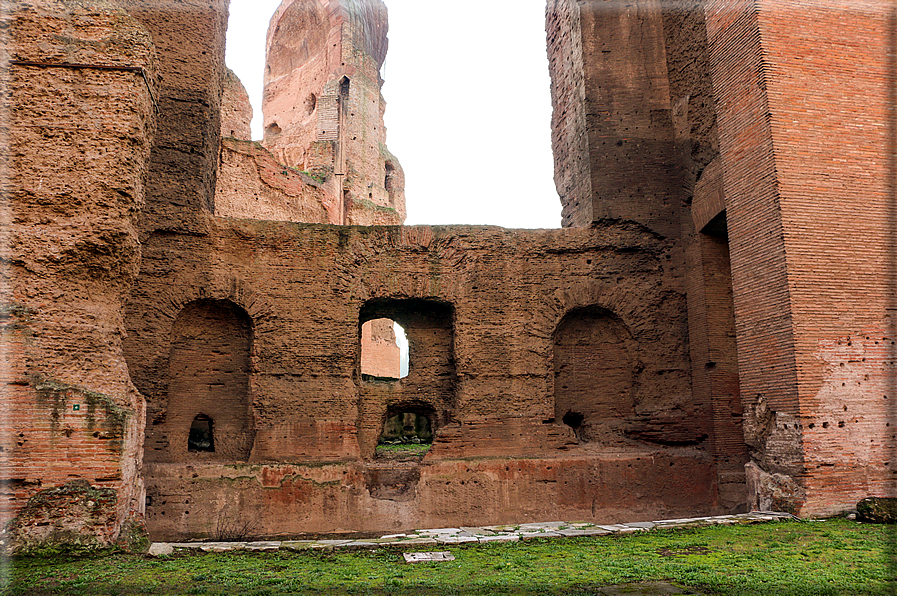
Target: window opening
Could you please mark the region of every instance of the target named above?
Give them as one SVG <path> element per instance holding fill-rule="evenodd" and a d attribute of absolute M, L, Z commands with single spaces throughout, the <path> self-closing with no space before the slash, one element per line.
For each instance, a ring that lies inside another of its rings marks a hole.
<path fill-rule="evenodd" d="M 213 421 L 211 417 L 203 414 L 198 414 L 193 421 L 189 432 L 188 441 L 188 451 L 195 452 L 214 452 L 213 425 Z"/>
<path fill-rule="evenodd" d="M 399 379 L 407 376 L 409 369 L 408 342 L 404 329 L 396 322 L 387 318 L 381 318 L 368 321 L 362 325 L 361 344 L 361 372 L 365 380 L 388 379 Z"/>
<path fill-rule="evenodd" d="M 404 461 L 421 459 L 428 451 L 434 438 L 432 412 L 427 412 L 419 409 L 401 408 L 387 413 L 375 453 L 375 458 Z"/>

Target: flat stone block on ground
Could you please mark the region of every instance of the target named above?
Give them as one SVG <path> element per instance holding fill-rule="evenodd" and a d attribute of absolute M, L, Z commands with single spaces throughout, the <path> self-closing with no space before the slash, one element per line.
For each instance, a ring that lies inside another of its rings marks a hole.
<path fill-rule="evenodd" d="M 148 551 L 148 555 L 153 557 L 166 556 L 171 554 L 175 551 L 172 545 L 167 543 L 152 543 Z"/>
<path fill-rule="evenodd" d="M 436 540 L 438 544 L 452 544 L 475 543 L 479 541 L 476 537 L 464 536 L 438 536 Z"/>
<path fill-rule="evenodd" d="M 517 534 L 505 534 L 501 535 L 483 536 L 478 537 L 478 541 L 481 543 L 492 542 L 516 542 L 520 540 L 520 536 Z"/>
<path fill-rule="evenodd" d="M 454 561 L 455 557 L 449 552 L 445 551 L 446 552 L 430 552 L 408 553 L 403 553 L 403 557 L 406 563 L 433 562 L 443 562 Z"/>
<path fill-rule="evenodd" d="M 586 536 L 597 536 L 608 535 L 614 532 L 599 527 L 593 528 L 583 528 L 579 529 L 575 528 L 562 529 L 557 532 L 557 535 L 565 537 Z"/>
<path fill-rule="evenodd" d="M 245 544 L 245 549 L 250 551 L 267 552 L 273 552 L 278 551 L 281 545 L 281 541 L 258 541 Z"/>

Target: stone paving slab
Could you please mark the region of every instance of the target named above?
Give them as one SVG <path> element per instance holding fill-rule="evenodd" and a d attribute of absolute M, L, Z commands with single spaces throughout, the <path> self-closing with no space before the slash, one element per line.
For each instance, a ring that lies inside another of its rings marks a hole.
<path fill-rule="evenodd" d="M 453 544 L 472 543 L 476 543 L 480 541 L 477 538 L 472 536 L 451 536 L 441 535 L 436 538 L 438 544 Z"/>
<path fill-rule="evenodd" d="M 598 536 L 611 534 L 612 532 L 599 527 L 593 528 L 571 528 L 558 530 L 557 534 L 564 537 L 585 536 Z"/>
<path fill-rule="evenodd" d="M 280 549 L 281 545 L 281 541 L 258 541 L 256 542 L 250 542 L 245 545 L 245 550 L 263 552 L 274 552 Z"/>
<path fill-rule="evenodd" d="M 207 552 L 224 552 L 236 550 L 271 552 L 282 550 L 300 551 L 305 550 L 394 548 L 419 547 L 442 545 L 474 544 L 496 542 L 514 542 L 539 538 L 553 538 L 582 537 L 632 533 L 662 528 L 705 526 L 723 524 L 758 523 L 799 518 L 790 514 L 766 511 L 735 515 L 685 518 L 615 524 L 594 524 L 586 522 L 551 522 L 497 525 L 480 527 L 468 526 L 453 528 L 423 529 L 401 534 L 387 534 L 378 538 L 237 542 L 200 542 L 154 543 L 149 548 L 149 556 L 166 556 L 178 549 L 192 549 Z"/>
<path fill-rule="evenodd" d="M 447 562 L 454 561 L 455 557 L 449 552 L 424 552 L 422 553 L 403 553 L 403 557 L 406 563 L 431 562 Z"/>
<path fill-rule="evenodd" d="M 522 540 L 530 540 L 538 538 L 557 538 L 564 537 L 564 535 L 558 532 L 545 532 L 541 531 L 539 532 L 520 532 L 519 534 Z"/>
<path fill-rule="evenodd" d="M 408 546 L 431 546 L 437 544 L 437 539 L 428 537 L 422 537 L 420 538 L 413 538 L 406 540 L 401 541 L 399 545 L 403 547 Z"/>
<path fill-rule="evenodd" d="M 491 542 L 516 542 L 520 540 L 520 535 L 515 533 L 513 534 L 499 534 L 488 536 L 484 536 L 478 537 L 478 542 L 482 543 Z"/>

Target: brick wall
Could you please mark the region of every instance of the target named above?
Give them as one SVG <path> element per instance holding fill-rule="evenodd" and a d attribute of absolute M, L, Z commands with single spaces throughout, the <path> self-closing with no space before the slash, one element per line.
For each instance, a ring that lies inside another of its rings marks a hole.
<path fill-rule="evenodd" d="M 586 227 L 592 220 L 591 200 L 592 192 L 590 171 L 589 140 L 586 131 L 585 81 L 583 67 L 582 38 L 579 8 L 576 0 L 551 0 L 546 6 L 546 25 L 553 111 L 552 120 L 552 145 L 555 163 L 555 184 L 562 203 L 562 226 Z"/>
<path fill-rule="evenodd" d="M 639 479 L 630 489 L 644 496 L 632 517 L 717 510 L 715 473 L 706 446 L 708 413 L 691 399 L 684 297 L 670 294 L 661 282 L 669 244 L 630 224 L 607 224 L 596 230 L 518 231 L 470 227 L 351 227 L 219 219 L 212 238 L 156 234 L 148 239 L 142 274 L 129 302 L 127 351 L 132 377 L 151 405 L 167 398 L 172 325 L 183 308 L 199 299 L 228 300 L 244 308 L 254 327 L 250 394 L 257 432 L 248 465 L 234 462 L 224 476 L 243 475 L 237 484 L 221 478 L 221 467 L 201 461 L 147 464 L 151 530 L 158 536 L 202 535 L 224 505 L 258 521 L 267 532 L 325 531 L 336 527 L 389 528 L 400 501 L 403 523 L 460 522 L 461 518 L 501 520 L 525 513 L 543 518 L 566 514 L 592 519 L 610 519 L 626 498 L 603 491 L 612 466 L 629 465 Z M 566 313 L 591 307 L 609 310 L 629 329 L 638 346 L 634 413 L 624 414 L 626 429 L 610 452 L 597 443 L 577 444 L 572 428 L 555 419 L 554 338 Z M 417 471 L 420 479 L 399 496 L 389 487 L 390 467 L 373 459 L 374 448 L 390 408 L 434 411 L 435 443 Z M 405 327 L 411 348 L 409 377 L 396 381 L 365 381 L 360 374 L 359 324 L 367 318 L 393 318 Z M 586 474 L 572 484 L 566 476 L 545 495 L 539 487 L 537 468 L 550 476 L 569 466 Z M 458 461 L 469 467 L 471 457 L 491 462 L 473 476 L 457 471 Z M 514 496 L 485 502 L 483 495 L 512 490 Z M 530 460 L 527 465 L 511 474 L 511 459 Z M 197 480 L 182 474 L 186 464 L 197 470 Z M 304 515 L 290 517 L 299 502 Z M 664 467 L 650 466 L 652 454 Z"/>
<path fill-rule="evenodd" d="M 720 132 L 732 256 L 741 376 L 749 417 L 747 428 L 755 451 L 757 499 L 768 502 L 786 483 L 791 493 L 782 505 L 809 515 L 834 513 L 851 507 L 865 495 L 893 491 L 894 434 L 889 434 L 893 355 L 887 346 L 894 340 L 890 310 L 894 294 L 893 247 L 893 58 L 894 17 L 886 3 L 863 2 L 846 5 L 760 1 L 739 3 L 708 3 L 707 19 L 711 42 L 714 83 L 719 99 Z"/>
<path fill-rule="evenodd" d="M 160 229 L 178 233 L 203 233 L 206 214 L 213 212 L 220 135 L 221 103 L 224 82 L 227 70 L 224 63 L 225 36 L 228 14 L 228 0 L 173 0 L 161 4 L 153 0 L 116 0 L 116 4 L 129 11 L 149 32 L 159 58 L 159 81 L 156 99 L 164 118 L 160 118 L 151 156 L 151 173 L 147 179 L 146 204 L 141 214 L 140 228 L 142 235 Z"/>
<path fill-rule="evenodd" d="M 83 541 L 98 546 L 112 543 L 126 522 L 139 519 L 143 509 L 143 487 L 139 469 L 143 403 L 130 381 L 121 346 L 123 333 L 121 303 L 138 271 L 140 254 L 135 221 L 144 200 L 144 181 L 154 125 L 155 56 L 147 33 L 137 21 L 103 3 L 53 1 L 40 4 L 16 2 L 4 7 L 2 44 L 10 62 L 4 61 L 2 77 L 9 100 L 0 122 L 6 164 L 2 179 L 5 204 L 2 281 L 3 367 L 2 415 L 3 523 L 13 518 L 12 547 L 28 549 L 49 542 Z M 85 507 L 90 495 L 102 495 L 95 510 Z M 83 480 L 78 486 L 62 487 L 73 478 Z"/>
<path fill-rule="evenodd" d="M 362 374 L 397 379 L 401 377 L 401 355 L 392 320 L 388 319 L 376 319 L 363 323 L 361 330 L 361 347 L 360 364 Z"/>

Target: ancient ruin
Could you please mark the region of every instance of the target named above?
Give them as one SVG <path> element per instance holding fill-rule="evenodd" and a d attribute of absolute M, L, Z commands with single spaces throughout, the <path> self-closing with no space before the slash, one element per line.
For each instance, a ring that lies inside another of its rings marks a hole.
<path fill-rule="evenodd" d="M 897 116 L 897 13 L 886 3 L 861 0 L 837 7 L 786 0 L 547 0 L 546 25 L 552 84 L 555 178 L 563 209 L 563 229 L 517 230 L 477 226 L 406 226 L 402 167 L 386 147 L 379 70 L 387 48 L 386 6 L 379 0 L 284 0 L 269 28 L 263 141 L 249 139 L 249 99 L 223 61 L 228 0 L 14 0 L 3 5 L 2 22 L 3 341 L 2 441 L 4 544 L 17 551 L 52 543 L 94 546 L 135 543 L 146 529 L 154 540 L 215 538 L 238 527 L 256 538 L 562 519 L 609 522 L 770 509 L 814 517 L 844 512 L 864 498 L 897 492 L 897 270 Z M 377 443 L 406 431 L 432 443 L 422 458 L 379 458 Z M 409 346 L 407 373 L 397 368 L 394 322 L 406 332 Z"/>

